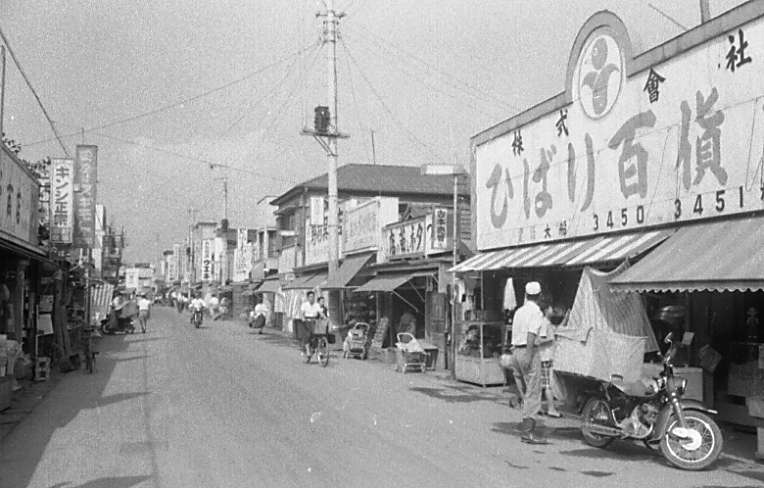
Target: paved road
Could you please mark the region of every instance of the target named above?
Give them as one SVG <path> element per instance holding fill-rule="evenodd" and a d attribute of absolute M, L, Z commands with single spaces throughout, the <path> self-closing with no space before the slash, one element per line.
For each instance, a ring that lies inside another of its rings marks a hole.
<path fill-rule="evenodd" d="M 334 359 L 327 369 L 301 363 L 296 349 L 277 334 L 258 335 L 239 324 L 214 322 L 197 331 L 188 326 L 187 315 L 180 316 L 168 309 L 157 309 L 147 335 L 104 337 L 96 375 L 69 373 L 52 393 L 4 440 L 0 450 L 0 488 L 253 487 L 493 487 L 644 486 L 655 481 L 672 488 L 703 486 L 761 486 L 764 476 L 731 459 L 722 460 L 718 469 L 703 473 L 686 473 L 667 467 L 661 459 L 636 446 L 621 444 L 602 452 L 582 445 L 576 428 L 550 425 L 550 446 L 532 447 L 522 444 L 513 430 L 520 418 L 493 392 L 418 374 L 399 375 L 377 362 Z"/>

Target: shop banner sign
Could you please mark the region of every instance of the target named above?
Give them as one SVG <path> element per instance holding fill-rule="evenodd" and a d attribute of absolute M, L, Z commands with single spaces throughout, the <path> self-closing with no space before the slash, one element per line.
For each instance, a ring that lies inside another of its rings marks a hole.
<path fill-rule="evenodd" d="M 94 242 L 95 222 L 96 185 L 97 177 L 97 146 L 87 145 L 77 145 L 74 176 L 74 225 L 72 241 L 75 247 L 87 248 L 92 247 Z"/>
<path fill-rule="evenodd" d="M 125 287 L 128 289 L 134 289 L 136 290 L 140 288 L 140 268 L 126 268 L 125 273 Z"/>
<path fill-rule="evenodd" d="M 180 263 L 181 259 L 185 258 L 185 255 L 182 256 L 182 249 L 181 244 L 173 244 L 173 252 L 171 256 L 169 256 L 168 269 L 168 280 L 171 282 L 178 280 L 180 277 Z"/>
<path fill-rule="evenodd" d="M 477 248 L 484 250 L 521 244 L 706 219 L 764 209 L 764 70 L 764 18 L 760 17 L 687 50 L 676 44 L 676 56 L 663 59 L 663 46 L 634 57 L 623 22 L 607 12 L 578 35 L 581 40 L 571 52 L 564 93 L 472 139 Z"/>
<path fill-rule="evenodd" d="M 51 221 L 51 242 L 54 244 L 71 244 L 73 231 L 74 211 L 73 207 L 74 201 L 74 160 L 70 159 L 52 159 L 51 164 L 51 181 L 52 187 L 51 191 L 52 201 L 50 207 L 52 216 Z"/>
<path fill-rule="evenodd" d="M 201 245 L 202 243 L 201 262 L 201 281 L 208 282 L 212 280 L 212 240 L 208 239 L 203 239 Z"/>
<path fill-rule="evenodd" d="M 429 252 L 437 252 L 450 251 L 452 247 L 452 228 L 449 228 L 448 223 L 448 217 L 449 211 L 444 208 L 435 208 L 433 211 L 432 224 L 430 228 L 430 238 L 429 242 L 430 246 Z"/>
<path fill-rule="evenodd" d="M 296 251 L 297 249 L 295 245 L 283 248 L 282 248 L 279 255 L 278 264 L 278 271 L 279 275 L 284 275 L 292 272 L 295 267 L 301 266 L 301 263 L 297 261 L 299 256 Z"/>
<path fill-rule="evenodd" d="M 39 185 L 32 175 L 3 145 L 0 155 L 0 234 L 7 234 L 28 244 L 37 245 L 37 235 L 39 218 L 37 205 L 39 198 Z"/>
<path fill-rule="evenodd" d="M 309 201 L 310 209 L 310 224 L 317 226 L 324 225 L 327 217 L 328 205 L 328 200 L 322 197 L 311 196 Z"/>
<path fill-rule="evenodd" d="M 243 249 L 246 244 L 247 244 L 248 240 L 248 228 L 237 228 L 237 240 L 236 249 Z"/>
<path fill-rule="evenodd" d="M 253 267 L 252 250 L 252 245 L 247 243 L 242 246 L 244 247 L 235 249 L 234 254 L 234 267 L 233 274 L 234 272 L 233 281 L 236 282 L 243 282 L 248 281 L 250 272 L 251 272 Z"/>
<path fill-rule="evenodd" d="M 305 226 L 305 252 L 304 265 L 328 262 L 329 247 L 328 230 L 328 226 L 326 222 L 321 225 L 312 225 L 310 219 L 306 219 Z M 338 244 L 338 257 L 342 255 L 343 249 L 342 225 L 340 223 L 337 242 Z"/>
<path fill-rule="evenodd" d="M 356 252 L 364 250 L 376 250 L 381 248 L 381 229 L 385 226 L 398 220 L 398 198 L 377 198 L 361 203 L 354 207 L 345 209 L 342 227 L 343 248 L 344 253 Z"/>
<path fill-rule="evenodd" d="M 452 246 L 452 233 L 448 224 L 448 218 L 449 210 L 444 208 L 434 208 L 431 213 L 424 216 L 388 225 L 382 231 L 384 246 L 381 261 L 385 261 L 397 259 L 431 255 L 446 252 L 451 252 Z"/>

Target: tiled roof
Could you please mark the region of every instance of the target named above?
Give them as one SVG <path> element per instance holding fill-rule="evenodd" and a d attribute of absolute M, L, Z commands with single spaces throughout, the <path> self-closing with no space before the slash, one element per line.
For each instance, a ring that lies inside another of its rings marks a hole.
<path fill-rule="evenodd" d="M 395 194 L 452 195 L 453 191 L 453 176 L 427 176 L 421 175 L 419 166 L 367 165 L 369 164 L 348 164 L 339 167 L 337 175 L 338 190 L 345 193 L 360 192 L 386 195 Z M 315 189 L 328 189 L 328 174 L 324 174 L 296 185 L 270 203 L 275 204 L 298 188 Z M 460 195 L 469 195 L 469 178 L 460 178 L 459 191 Z"/>

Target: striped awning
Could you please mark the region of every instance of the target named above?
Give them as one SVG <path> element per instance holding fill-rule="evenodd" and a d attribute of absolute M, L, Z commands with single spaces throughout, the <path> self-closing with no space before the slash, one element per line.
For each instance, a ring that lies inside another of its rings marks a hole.
<path fill-rule="evenodd" d="M 681 228 L 655 251 L 609 283 L 614 290 L 637 291 L 751 291 L 764 290 L 764 217 L 759 216 L 709 223 L 701 223 Z"/>
<path fill-rule="evenodd" d="M 555 266 L 579 266 L 597 263 L 616 262 L 639 255 L 666 239 L 672 231 L 656 230 L 646 232 L 612 236 L 600 236 L 583 240 L 551 243 L 487 252 L 476 255 L 451 269 L 453 272 L 484 271 L 513 268 L 531 268 Z"/>

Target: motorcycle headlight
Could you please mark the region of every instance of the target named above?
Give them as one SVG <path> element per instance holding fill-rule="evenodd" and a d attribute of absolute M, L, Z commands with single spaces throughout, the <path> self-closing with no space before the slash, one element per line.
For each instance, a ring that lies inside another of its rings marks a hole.
<path fill-rule="evenodd" d="M 683 395 L 685 393 L 687 385 L 687 379 L 683 377 L 676 376 L 671 378 L 668 382 L 667 387 L 670 392 L 674 392 L 679 395 Z"/>

